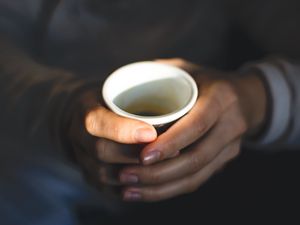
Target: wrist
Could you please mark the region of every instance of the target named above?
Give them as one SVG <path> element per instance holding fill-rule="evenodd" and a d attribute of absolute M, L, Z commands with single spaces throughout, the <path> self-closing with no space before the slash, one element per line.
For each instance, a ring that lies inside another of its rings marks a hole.
<path fill-rule="evenodd" d="M 248 126 L 248 130 L 247 135 L 250 136 L 255 136 L 259 134 L 263 129 L 266 122 L 267 106 L 267 92 L 264 83 L 259 74 L 254 71 L 252 71 L 241 76 L 235 77 L 232 81 L 235 88 L 237 92 L 242 112 L 244 115 Z"/>

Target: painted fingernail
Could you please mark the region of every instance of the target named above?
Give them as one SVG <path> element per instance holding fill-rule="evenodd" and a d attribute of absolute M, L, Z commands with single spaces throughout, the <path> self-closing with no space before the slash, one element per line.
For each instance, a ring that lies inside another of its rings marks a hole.
<path fill-rule="evenodd" d="M 147 128 L 141 128 L 137 130 L 136 129 L 135 137 L 138 142 L 149 142 L 153 141 L 156 137 L 156 134 L 154 130 Z"/>
<path fill-rule="evenodd" d="M 134 184 L 138 183 L 139 179 L 137 178 L 139 177 L 133 174 L 128 174 L 124 173 L 120 175 L 120 181 L 123 183 L 130 184 Z"/>
<path fill-rule="evenodd" d="M 124 194 L 124 195 L 123 199 L 127 201 L 138 201 L 142 199 L 141 193 L 137 191 L 131 192 L 133 191 L 126 191 Z"/>
<path fill-rule="evenodd" d="M 152 151 L 148 153 L 144 156 L 143 160 L 143 164 L 147 165 L 152 164 L 160 160 L 161 154 L 159 151 Z"/>

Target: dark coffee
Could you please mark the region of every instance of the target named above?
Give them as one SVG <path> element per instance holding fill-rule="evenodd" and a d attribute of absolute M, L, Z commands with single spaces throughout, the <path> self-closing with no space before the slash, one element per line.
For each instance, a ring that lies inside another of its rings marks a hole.
<path fill-rule="evenodd" d="M 152 102 L 137 102 L 133 103 L 123 109 L 124 110 L 129 113 L 141 116 L 159 116 L 167 114 L 172 112 L 173 111 L 169 109 L 161 104 L 159 104 Z"/>
<path fill-rule="evenodd" d="M 123 92 L 114 98 L 113 103 L 123 110 L 129 113 L 140 116 L 160 116 L 168 114 L 173 112 L 177 110 L 180 106 L 174 93 L 166 88 L 167 84 L 161 81 L 155 81 L 132 88 Z M 160 86 L 162 82 L 165 86 Z"/>
<path fill-rule="evenodd" d="M 163 115 L 163 114 L 155 112 L 145 111 L 140 111 L 142 112 L 137 111 L 135 112 L 131 112 L 129 113 L 141 116 L 158 116 Z"/>

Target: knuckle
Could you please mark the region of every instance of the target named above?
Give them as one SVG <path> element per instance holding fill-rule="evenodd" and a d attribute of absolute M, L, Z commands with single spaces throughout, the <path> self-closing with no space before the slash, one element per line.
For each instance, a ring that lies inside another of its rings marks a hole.
<path fill-rule="evenodd" d="M 197 120 L 196 119 L 193 123 L 195 128 L 195 132 L 199 135 L 200 135 L 204 133 L 208 130 L 208 125 L 206 120 L 202 119 L 202 117 L 198 117 Z"/>
<path fill-rule="evenodd" d="M 195 155 L 191 157 L 189 165 L 190 169 L 191 172 L 195 172 L 199 170 L 203 164 L 205 160 L 205 157 L 200 157 L 196 155 Z"/>
<path fill-rule="evenodd" d="M 218 97 L 213 97 L 210 102 L 210 108 L 214 109 L 213 110 L 212 113 L 213 111 L 214 115 L 220 115 L 222 113 L 223 109 L 223 107 L 221 103 L 217 98 Z"/>
<path fill-rule="evenodd" d="M 151 172 L 153 173 L 149 173 L 149 177 L 148 178 L 149 182 L 154 183 L 159 183 L 161 181 L 161 177 L 159 173 L 155 172 Z"/>
<path fill-rule="evenodd" d="M 159 183 L 161 181 L 161 177 L 160 173 L 158 173 L 155 171 L 149 169 L 145 169 L 142 173 L 140 179 L 141 177 L 142 182 L 147 183 Z"/>
<path fill-rule="evenodd" d="M 219 89 L 229 94 L 231 94 L 235 95 L 234 87 L 233 86 L 231 82 L 226 80 L 221 80 L 217 82 L 217 85 Z"/>
<path fill-rule="evenodd" d="M 227 101 L 225 102 L 230 105 L 238 101 L 238 96 L 235 89 L 233 85 L 230 81 L 224 80 L 220 80 L 216 82 L 215 86 L 216 90 L 218 90 L 219 93 L 222 94 L 222 99 Z"/>

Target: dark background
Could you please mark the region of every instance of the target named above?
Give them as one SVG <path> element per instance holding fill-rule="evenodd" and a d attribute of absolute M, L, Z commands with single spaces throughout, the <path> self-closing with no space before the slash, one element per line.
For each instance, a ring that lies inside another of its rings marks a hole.
<path fill-rule="evenodd" d="M 137 208 L 130 213 L 122 216 L 116 216 L 112 219 L 108 219 L 105 223 L 110 224 L 220 224 L 299 224 L 300 184 L 298 181 L 300 168 L 299 160 L 300 152 L 285 151 L 278 153 L 272 154 L 243 150 L 240 156 L 232 162 L 222 171 L 214 176 L 195 193 L 183 196 L 170 200 L 157 203 L 152 203 L 137 205 Z M 103 221 L 103 217 L 94 212 L 91 212 L 81 215 L 92 224 L 99 224 Z"/>

